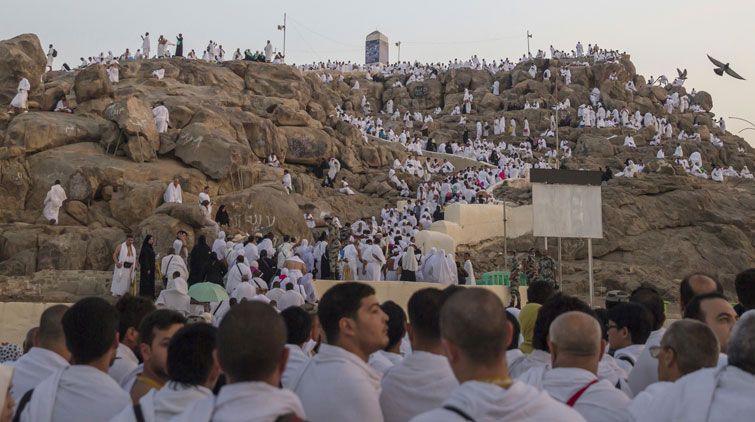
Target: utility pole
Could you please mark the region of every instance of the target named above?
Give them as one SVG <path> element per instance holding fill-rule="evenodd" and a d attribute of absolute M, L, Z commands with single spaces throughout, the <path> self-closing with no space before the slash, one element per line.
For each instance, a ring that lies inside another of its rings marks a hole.
<path fill-rule="evenodd" d="M 505 197 L 503 200 L 503 213 L 504 235 L 504 269 L 508 271 L 508 259 L 507 242 L 508 238 L 507 227 L 506 204 Z"/>
<path fill-rule="evenodd" d="M 397 63 L 401 64 L 400 63 L 400 55 L 401 41 L 399 41 L 395 43 L 395 45 L 398 49 L 398 54 Z"/>
<path fill-rule="evenodd" d="M 528 29 L 527 31 L 527 45 L 528 57 L 531 57 L 530 46 L 530 40 L 532 37 L 532 33 L 531 35 Z"/>
<path fill-rule="evenodd" d="M 284 13 L 284 21 L 283 25 L 278 25 L 276 29 L 281 30 L 283 31 L 283 54 L 284 60 L 285 62 L 286 50 L 286 13 Z"/>

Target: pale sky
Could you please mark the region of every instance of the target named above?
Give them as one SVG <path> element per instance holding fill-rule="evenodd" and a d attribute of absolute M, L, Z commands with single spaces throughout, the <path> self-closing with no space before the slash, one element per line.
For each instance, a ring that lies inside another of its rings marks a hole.
<path fill-rule="evenodd" d="M 282 32 L 275 27 L 283 22 L 283 13 L 288 12 L 287 63 L 300 63 L 332 59 L 364 62 L 364 36 L 377 28 L 391 40 L 390 61 L 397 60 L 396 41 L 402 41 L 401 59 L 438 62 L 477 55 L 488 59 L 517 58 L 526 52 L 525 31 L 532 32 L 531 47 L 533 53 L 552 44 L 558 49 L 571 50 L 579 41 L 628 52 L 640 74 L 645 76 L 665 74 L 672 80 L 678 68 L 688 68 L 689 78 L 684 86 L 710 92 L 714 101 L 713 113 L 726 118 L 728 129 L 735 133 L 749 125 L 727 118 L 734 115 L 755 122 L 755 56 L 752 52 L 755 39 L 755 1 L 751 0 L 637 0 L 628 3 L 622 2 L 531 0 L 527 1 L 496 0 L 432 1 L 280 0 L 272 2 L 233 0 L 198 1 L 194 0 L 133 0 L 126 2 L 83 0 L 23 0 L 0 16 L 0 40 L 28 32 L 38 34 L 44 47 L 53 42 L 59 52 L 56 68 L 64 61 L 77 66 L 79 59 L 111 50 L 118 56 L 128 47 L 133 51 L 140 47 L 140 33 L 151 32 L 154 53 L 157 38 L 161 33 L 173 41 L 179 32 L 184 33 L 186 53 L 192 49 L 201 52 L 211 38 L 223 45 L 229 57 L 236 48 L 261 50 L 268 38 L 279 51 L 283 48 Z M 705 53 L 730 64 L 747 82 L 715 75 Z M 755 146 L 755 131 L 746 131 L 741 133 Z"/>

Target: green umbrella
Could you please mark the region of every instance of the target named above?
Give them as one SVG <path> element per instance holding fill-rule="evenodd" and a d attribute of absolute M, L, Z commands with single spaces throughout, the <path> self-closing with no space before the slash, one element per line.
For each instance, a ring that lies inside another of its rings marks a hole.
<path fill-rule="evenodd" d="M 209 282 L 193 284 L 189 289 L 188 293 L 191 298 L 198 302 L 219 302 L 230 298 L 223 287 L 217 284 Z"/>

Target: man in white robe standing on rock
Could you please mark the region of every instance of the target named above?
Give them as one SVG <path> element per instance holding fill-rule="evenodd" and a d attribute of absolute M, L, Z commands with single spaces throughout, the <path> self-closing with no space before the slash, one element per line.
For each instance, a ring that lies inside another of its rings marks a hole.
<path fill-rule="evenodd" d="M 47 60 L 46 65 L 48 70 L 50 71 L 54 70 L 52 68 L 54 60 L 57 54 L 57 52 L 54 48 L 52 44 L 50 44 L 49 47 L 47 55 Z"/>
<path fill-rule="evenodd" d="M 134 236 L 129 234 L 124 242 L 118 246 L 112 256 L 115 266 L 113 273 L 111 288 L 112 295 L 118 297 L 122 296 L 128 292 L 135 275 L 137 261 L 136 260 L 137 254 L 134 244 Z"/>
<path fill-rule="evenodd" d="M 31 88 L 29 81 L 25 78 L 22 77 L 17 88 L 17 93 L 12 100 L 10 104 L 10 109 L 17 109 L 21 112 L 24 113 L 28 111 L 28 93 Z"/>
<path fill-rule="evenodd" d="M 142 38 L 142 51 L 145 59 L 149 59 L 150 57 L 150 45 L 151 43 L 149 33 L 150 32 L 146 32 L 144 36 L 140 37 Z"/>
<path fill-rule="evenodd" d="M 266 62 L 271 62 L 273 57 L 273 47 L 270 41 L 271 40 L 267 40 L 266 47 L 265 45 L 264 50 Z"/>
<path fill-rule="evenodd" d="M 56 180 L 52 187 L 48 192 L 44 201 L 43 215 L 46 221 L 53 225 L 58 224 L 59 210 L 67 198 L 65 191 L 60 185 L 60 181 Z"/>
<path fill-rule="evenodd" d="M 539 392 L 533 387 L 519 381 L 515 381 L 509 376 L 506 359 L 506 350 L 511 341 L 512 327 L 506 316 L 505 308 L 498 297 L 490 291 L 476 288 L 463 290 L 452 295 L 442 307 L 440 317 L 440 328 L 444 349 L 450 365 L 460 385 L 444 402 L 443 406 L 413 418 L 412 422 L 457 422 L 473 420 L 480 421 L 510 421 L 533 420 L 584 421 L 579 413 L 552 398 L 545 392 Z"/>
<path fill-rule="evenodd" d="M 169 118 L 169 111 L 161 101 L 158 105 L 153 108 L 153 113 L 155 121 L 156 126 L 158 133 L 163 133 L 167 132 L 170 123 Z"/>
<path fill-rule="evenodd" d="M 179 178 L 177 177 L 173 179 L 173 182 L 168 185 L 164 194 L 164 199 L 163 197 L 165 203 L 182 203 L 182 190 Z"/>

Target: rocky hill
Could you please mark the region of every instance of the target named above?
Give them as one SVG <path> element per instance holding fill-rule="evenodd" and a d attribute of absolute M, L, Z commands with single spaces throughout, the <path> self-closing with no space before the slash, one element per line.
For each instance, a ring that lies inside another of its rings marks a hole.
<path fill-rule="evenodd" d="M 475 95 L 467 129 L 473 130 L 475 120 L 492 122 L 495 117 L 527 118 L 534 134 L 548 128 L 550 109 L 523 109 L 527 100 L 552 105 L 568 98 L 573 106 L 564 112 L 577 122 L 577 105 L 588 103 L 591 88 L 600 87 L 604 105 L 667 117 L 677 131 L 700 133 L 704 142 L 685 146 L 685 156 L 698 149 L 707 163 L 755 169 L 755 152 L 744 140 L 718 128 L 711 113 L 665 113 L 662 106 L 669 92 L 687 93 L 684 88 L 648 87 L 627 56 L 622 61 L 573 67 L 570 86 L 530 77 L 523 63 L 508 73 L 455 68 L 441 73 L 437 78 L 406 84 L 407 75 L 366 77 L 365 72 L 345 72 L 343 81 L 323 83 L 316 72 L 304 72 L 290 66 L 238 61 L 215 64 L 182 58 L 121 62 L 119 83 L 112 85 L 102 64 L 71 72 L 44 72 L 45 58 L 37 36 L 26 34 L 0 43 L 0 103 L 9 104 L 21 76 L 31 81 L 30 112 L 16 116 L 0 110 L 0 193 L 5 201 L 0 210 L 0 297 L 12 297 L 17 293 L 1 276 L 27 277 L 44 270 L 106 271 L 112 267 L 111 252 L 128 231 L 136 235 L 138 243 L 146 233 L 157 237 L 156 251 L 164 253 L 180 228 L 190 232 L 190 244 L 201 234 L 213 237 L 203 226 L 195 201 L 206 184 L 215 203 L 227 205 L 235 232 L 271 231 L 312 239 L 302 217 L 303 209 L 313 209 L 316 216 L 336 215 L 344 222 L 376 214 L 385 203 L 395 203 L 399 195 L 387 182 L 387 166 L 406 155 L 402 150 L 375 142 L 365 143 L 359 130 L 335 116 L 336 105 L 355 116 L 363 116 L 360 105 L 363 94 L 376 111 L 392 98 L 395 109 L 427 113 L 439 106 L 443 111 L 427 128 L 436 141 L 460 140 L 463 128 L 449 112 L 460 102 L 465 88 Z M 604 189 L 604 239 L 595 243 L 597 282 L 607 288 L 628 287 L 647 281 L 668 290 L 672 280 L 691 270 L 710 270 L 730 284 L 733 274 L 755 262 L 755 182 L 734 179 L 721 184 L 688 176 L 678 167 L 653 162 L 657 148 L 648 145 L 654 130 L 590 129 L 562 126 L 559 136 L 570 141 L 575 156 L 564 164 L 569 168 L 621 167 L 626 158 L 643 158 L 649 174 L 611 181 Z M 314 167 L 333 156 L 343 163 L 342 174 L 359 194 L 350 197 L 320 186 Z M 61 210 L 59 225 L 49 226 L 40 215 L 45 194 L 55 179 L 60 180 L 70 199 Z M 584 282 L 586 248 L 579 241 L 567 242 L 565 280 L 577 290 Z M 500 240 L 475 247 L 481 270 L 503 267 Z M 260 163 L 273 152 L 293 175 L 295 192 L 288 196 L 280 185 L 283 170 Z M 180 177 L 184 193 L 184 205 L 162 204 L 163 189 L 173 177 Z M 150 109 L 160 101 L 170 110 L 171 126 L 167 133 L 157 134 Z M 708 112 L 713 107 L 710 95 L 699 91 L 692 100 Z M 568 61 L 536 60 L 539 69 L 549 65 L 553 74 Z M 75 113 L 51 112 L 64 95 Z M 633 133 L 638 149 L 622 148 L 624 134 Z M 527 203 L 529 191 L 509 191 L 505 195 Z M 529 249 L 534 239 L 522 238 L 512 242 L 518 250 Z M 711 131 L 724 141 L 723 149 L 706 142 Z M 501 96 L 490 94 L 492 81 L 500 81 Z M 623 88 L 632 79 L 639 90 L 634 95 Z M 158 68 L 166 72 L 162 80 L 151 75 Z M 676 143 L 668 140 L 665 148 L 669 157 Z M 490 139 L 512 142 L 511 136 L 495 136 Z M 401 122 L 390 122 L 391 126 L 401 130 Z M 359 80 L 360 90 L 350 89 Z"/>

